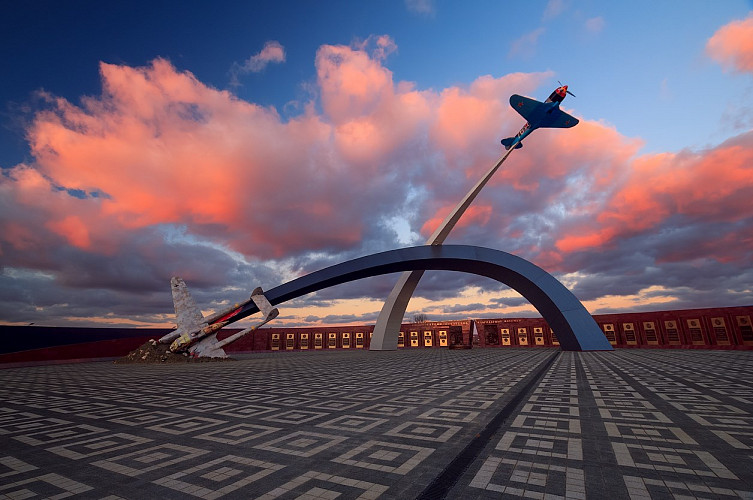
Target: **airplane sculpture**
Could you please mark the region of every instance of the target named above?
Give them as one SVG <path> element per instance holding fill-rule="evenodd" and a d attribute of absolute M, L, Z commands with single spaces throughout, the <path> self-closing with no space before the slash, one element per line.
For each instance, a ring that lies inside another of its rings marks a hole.
<path fill-rule="evenodd" d="M 507 150 L 513 148 L 517 149 L 522 147 L 522 140 L 528 136 L 532 131 L 538 128 L 569 128 L 574 126 L 580 121 L 559 108 L 560 104 L 568 94 L 574 96 L 568 89 L 568 85 L 562 85 L 555 89 L 546 101 L 542 102 L 515 94 L 510 97 L 510 104 L 527 122 L 515 136 L 500 140 Z"/>
<path fill-rule="evenodd" d="M 260 287 L 255 289 L 248 300 L 204 318 L 190 294 L 184 280 L 178 277 L 172 277 L 171 282 L 172 293 L 177 322 L 177 328 L 173 331 L 160 338 L 159 342 L 163 344 L 170 344 L 170 352 L 182 352 L 195 357 L 227 357 L 223 347 L 238 340 L 245 335 L 256 330 L 278 316 L 279 312 L 277 308 L 273 308 Z M 217 340 L 217 332 L 224 327 L 241 318 L 234 318 L 252 301 L 264 315 L 262 322 L 238 332 L 223 340 Z"/>

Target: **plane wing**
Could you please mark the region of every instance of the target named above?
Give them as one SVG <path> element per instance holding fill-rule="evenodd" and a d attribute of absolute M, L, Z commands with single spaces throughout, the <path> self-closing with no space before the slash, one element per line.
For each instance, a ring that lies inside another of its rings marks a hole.
<path fill-rule="evenodd" d="M 271 304 L 268 300 L 264 295 L 261 287 L 258 287 L 252 291 L 251 298 L 262 313 L 264 317 L 264 323 L 270 321 L 278 316 L 279 312 L 277 308 L 273 308 Z"/>
<path fill-rule="evenodd" d="M 515 94 L 510 97 L 510 104 L 514 110 L 520 114 L 525 119 L 529 122 L 532 120 L 532 116 L 535 111 L 542 102 Z"/>
<path fill-rule="evenodd" d="M 550 119 L 546 121 L 546 124 L 542 127 L 553 128 L 570 128 L 578 124 L 580 120 L 557 108 L 552 111 L 552 115 Z"/>
<path fill-rule="evenodd" d="M 251 294 L 251 299 L 256 305 L 264 316 L 262 322 L 234 334 L 218 342 L 215 334 L 203 339 L 192 348 L 191 352 L 199 356 L 208 357 L 227 357 L 223 347 L 234 342 L 247 334 L 255 331 L 279 315 L 278 309 L 273 307 L 269 301 L 265 296 L 261 287 L 257 287 Z"/>
<path fill-rule="evenodd" d="M 569 128 L 578 124 L 579 120 L 559 109 L 559 107 L 547 103 L 543 103 L 533 99 L 515 94 L 510 97 L 510 105 L 529 123 L 535 128 Z"/>

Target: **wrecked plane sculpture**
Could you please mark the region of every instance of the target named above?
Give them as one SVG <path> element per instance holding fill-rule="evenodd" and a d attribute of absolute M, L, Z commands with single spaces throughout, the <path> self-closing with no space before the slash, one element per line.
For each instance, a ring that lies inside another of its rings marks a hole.
<path fill-rule="evenodd" d="M 183 353 L 195 357 L 205 357 L 224 358 L 228 356 L 223 348 L 259 328 L 278 316 L 279 312 L 277 308 L 273 308 L 260 287 L 255 289 L 248 300 L 244 302 L 213 314 L 205 318 L 195 303 L 183 279 L 174 276 L 171 280 L 171 287 L 177 323 L 177 328 L 173 331 L 160 338 L 159 342 L 163 344 L 170 344 L 169 350 L 175 353 Z M 217 332 L 233 321 L 241 318 L 235 318 L 244 308 L 252 302 L 264 316 L 262 322 L 238 332 L 223 340 L 217 340 Z"/>

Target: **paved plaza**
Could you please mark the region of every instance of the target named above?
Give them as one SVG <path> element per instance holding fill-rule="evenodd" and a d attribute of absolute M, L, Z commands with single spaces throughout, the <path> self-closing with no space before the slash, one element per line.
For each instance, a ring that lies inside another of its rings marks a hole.
<path fill-rule="evenodd" d="M 266 353 L 241 356 L 237 362 L 176 365 L 116 365 L 107 362 L 38 366 L 0 370 L 0 498 L 83 498 L 102 499 L 187 498 L 338 499 L 481 498 L 753 498 L 753 351 L 627 350 L 597 353 L 574 353 L 545 348 L 459 350 L 431 349 L 372 352 L 359 351 Z"/>

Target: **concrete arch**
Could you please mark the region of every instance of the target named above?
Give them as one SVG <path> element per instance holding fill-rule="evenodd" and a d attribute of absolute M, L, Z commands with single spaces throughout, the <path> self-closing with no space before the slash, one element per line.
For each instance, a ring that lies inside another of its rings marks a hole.
<path fill-rule="evenodd" d="M 529 300 L 556 333 L 563 351 L 613 350 L 611 346 L 598 326 L 580 301 L 560 282 L 544 270 L 524 259 L 508 253 L 488 248 L 462 245 L 427 245 L 399 249 L 375 254 L 337 264 L 301 277 L 267 291 L 265 295 L 273 306 L 309 293 L 347 282 L 389 273 L 417 270 L 451 270 L 485 276 L 508 285 Z M 255 305 L 249 304 L 235 317 L 240 319 L 258 311 Z"/>

